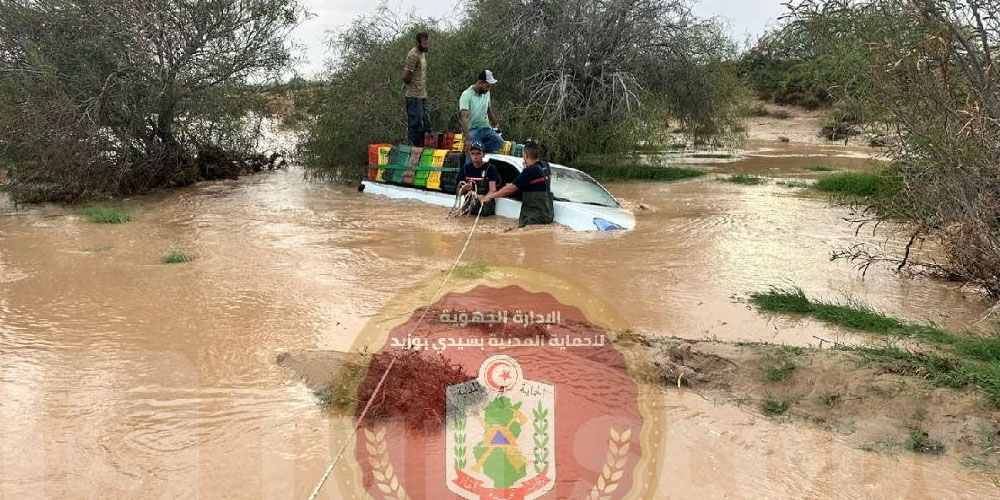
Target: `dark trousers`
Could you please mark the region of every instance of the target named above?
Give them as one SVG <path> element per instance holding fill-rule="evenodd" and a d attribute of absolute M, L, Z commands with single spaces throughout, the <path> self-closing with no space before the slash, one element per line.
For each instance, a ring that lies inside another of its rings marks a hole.
<path fill-rule="evenodd" d="M 425 134 L 432 132 L 429 114 L 429 109 L 428 100 L 425 98 L 406 97 L 406 110 L 408 129 L 407 135 L 410 142 L 413 146 L 423 146 Z"/>

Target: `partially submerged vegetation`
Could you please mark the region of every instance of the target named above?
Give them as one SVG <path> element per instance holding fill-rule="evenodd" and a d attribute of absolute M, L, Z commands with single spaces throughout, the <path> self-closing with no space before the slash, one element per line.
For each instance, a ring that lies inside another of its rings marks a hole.
<path fill-rule="evenodd" d="M 783 187 L 790 188 L 810 188 L 814 187 L 814 183 L 806 181 L 800 180 L 780 180 L 776 182 L 776 185 Z"/>
<path fill-rule="evenodd" d="M 171 265 L 182 264 L 190 262 L 193 258 L 181 250 L 170 250 L 164 254 L 161 258 L 161 264 Z"/>
<path fill-rule="evenodd" d="M 722 179 L 723 181 L 735 184 L 753 186 L 767 184 L 768 180 L 764 177 L 750 174 L 738 173 Z"/>
<path fill-rule="evenodd" d="M 823 176 L 816 182 L 814 187 L 820 191 L 841 195 L 859 197 L 872 197 L 880 194 L 884 195 L 889 187 L 888 178 L 880 171 L 872 171 L 868 172 L 845 172 Z"/>
<path fill-rule="evenodd" d="M 97 204 L 84 205 L 81 210 L 82 215 L 92 222 L 103 224 L 119 224 L 131 221 L 131 215 L 129 210 L 123 205 L 119 203 L 101 203 Z"/>
<path fill-rule="evenodd" d="M 654 181 L 674 181 L 696 178 L 706 175 L 705 171 L 697 169 L 668 166 L 661 166 L 641 164 L 602 164 L 582 162 L 572 164 L 573 167 L 585 172 L 600 181 L 629 181 L 633 180 Z"/>

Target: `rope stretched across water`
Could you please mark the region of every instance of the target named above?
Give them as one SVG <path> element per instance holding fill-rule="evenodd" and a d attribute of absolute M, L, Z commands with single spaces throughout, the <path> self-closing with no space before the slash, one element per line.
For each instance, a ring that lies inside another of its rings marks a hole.
<path fill-rule="evenodd" d="M 309 500 L 315 500 L 337 464 L 342 457 L 348 446 L 354 439 L 361 424 L 398 358 L 394 355 L 359 416 L 357 421 L 336 457 L 332 460 L 309 497 Z M 423 311 L 408 335 L 413 334 L 424 319 L 431 306 L 436 302 L 445 286 L 460 263 L 469 246 L 482 215 L 482 204 L 480 204 L 474 223 L 461 251 L 435 292 L 434 297 Z M 456 195 L 456 207 L 462 198 L 469 199 L 476 196 L 474 191 L 464 195 L 460 194 Z"/>

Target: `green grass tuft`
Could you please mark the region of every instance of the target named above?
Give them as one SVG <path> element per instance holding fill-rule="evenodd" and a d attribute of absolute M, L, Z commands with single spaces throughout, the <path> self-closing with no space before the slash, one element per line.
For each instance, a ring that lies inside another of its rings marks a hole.
<path fill-rule="evenodd" d="M 836 406 L 840 401 L 843 396 L 839 393 L 828 393 L 823 395 L 819 397 L 820 402 L 826 406 L 831 407 Z"/>
<path fill-rule="evenodd" d="M 800 288 L 772 288 L 768 292 L 751 294 L 750 302 L 760 310 L 765 312 L 806 315 L 834 325 L 875 334 L 884 338 L 886 342 L 860 347 L 842 347 L 858 356 L 862 362 L 873 364 L 887 372 L 924 379 L 938 386 L 956 389 L 974 388 L 984 395 L 991 406 L 1000 408 L 1000 336 L 959 335 L 928 325 L 910 323 L 887 316 L 861 304 L 838 304 L 810 300 Z M 920 348 L 901 348 L 890 341 L 895 338 L 916 340 L 926 343 Z"/>
<path fill-rule="evenodd" d="M 789 188 L 811 188 L 815 185 L 811 182 L 799 180 L 783 180 L 775 182 L 779 186 Z"/>
<path fill-rule="evenodd" d="M 819 179 L 815 184 L 815 188 L 822 192 L 833 193 L 841 195 L 850 196 L 867 197 L 874 196 L 882 190 L 886 183 L 885 178 L 877 171 L 871 172 L 846 172 L 825 176 Z"/>
<path fill-rule="evenodd" d="M 765 184 L 769 181 L 764 177 L 741 173 L 739 174 L 735 174 L 722 180 L 735 184 L 755 186 Z"/>
<path fill-rule="evenodd" d="M 488 274 L 491 268 L 488 264 L 477 262 L 464 264 L 457 267 L 454 272 L 455 277 L 466 279 L 475 279 L 480 278 Z"/>
<path fill-rule="evenodd" d="M 631 165 L 595 164 L 591 163 L 579 163 L 572 166 L 585 172 L 600 181 L 661 181 L 666 182 L 696 178 L 706 175 L 704 171 L 696 169 L 676 167 L 665 167 L 639 164 Z"/>
<path fill-rule="evenodd" d="M 109 251 L 112 247 L 108 245 L 103 245 L 105 246 L 96 246 L 85 249 L 86 252 L 91 253 L 99 253 Z"/>
<path fill-rule="evenodd" d="M 841 169 L 835 167 L 825 166 L 810 166 L 804 168 L 805 171 L 816 172 L 833 172 Z"/>
<path fill-rule="evenodd" d="M 765 415 L 772 417 L 785 415 L 788 411 L 791 405 L 789 401 L 779 401 L 768 397 L 763 403 L 762 410 Z"/>
<path fill-rule="evenodd" d="M 128 210 L 124 205 L 117 203 L 105 203 L 101 204 L 93 204 L 84 206 L 81 210 L 82 215 L 92 222 L 106 224 L 115 224 L 126 223 L 131 220 L 131 216 Z"/>
<path fill-rule="evenodd" d="M 955 348 L 958 353 L 965 356 L 983 361 L 992 362 L 1000 362 L 1000 337 L 977 337 L 975 338 L 964 338 L 960 339 L 955 342 Z"/>
<path fill-rule="evenodd" d="M 945 452 L 945 446 L 941 443 L 930 438 L 927 432 L 920 429 L 913 431 L 907 440 L 904 444 L 905 448 L 910 451 L 916 453 L 939 455 Z"/>
<path fill-rule="evenodd" d="M 773 383 L 782 382 L 790 378 L 797 367 L 796 358 L 803 355 L 805 352 L 804 348 L 791 346 L 769 346 L 762 352 L 762 365 L 765 377 L 768 381 Z"/>
<path fill-rule="evenodd" d="M 880 453 L 885 453 L 891 456 L 896 456 L 902 445 L 896 438 L 884 438 L 862 446 L 861 445 L 860 449 L 867 452 Z"/>
<path fill-rule="evenodd" d="M 786 359 L 777 364 L 765 367 L 765 371 L 766 377 L 769 382 L 780 382 L 788 379 L 797 367 L 796 363 L 794 361 Z"/>
<path fill-rule="evenodd" d="M 161 263 L 170 265 L 175 264 L 181 264 L 190 262 L 192 258 L 183 252 L 178 250 L 171 250 L 164 254 L 161 258 Z"/>
<path fill-rule="evenodd" d="M 906 323 L 878 312 L 863 304 L 856 303 L 840 304 L 809 300 L 800 288 L 796 287 L 785 288 L 773 287 L 767 292 L 750 294 L 750 301 L 760 310 L 767 312 L 809 315 L 828 323 L 852 329 L 885 335 L 891 334 L 939 342 L 946 342 L 952 340 L 952 335 L 932 326 Z"/>

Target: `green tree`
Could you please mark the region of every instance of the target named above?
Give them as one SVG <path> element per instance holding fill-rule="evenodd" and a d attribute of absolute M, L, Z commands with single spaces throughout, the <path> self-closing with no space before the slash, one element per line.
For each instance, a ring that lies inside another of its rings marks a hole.
<path fill-rule="evenodd" d="M 251 113 L 261 105 L 256 89 L 247 83 L 276 77 L 291 61 L 284 36 L 297 24 L 302 11 L 297 0 L 0 0 L 0 147 L 0 159 L 9 169 L 8 189 L 16 199 L 74 199 L 82 197 L 137 192 L 153 187 L 186 184 L 211 175 L 226 175 L 229 164 L 243 160 L 254 150 L 261 135 L 260 124 Z"/>
<path fill-rule="evenodd" d="M 884 260 L 895 261 L 900 269 L 926 270 L 983 287 L 994 296 L 1000 296 L 1000 171 L 1000 81 L 997 76 L 1000 50 L 1000 4 L 975 0 L 805 0 L 791 5 L 791 25 L 822 41 L 826 59 L 838 64 L 830 91 L 853 106 L 863 124 L 888 135 L 892 162 L 887 185 L 894 187 L 889 193 L 874 197 L 856 219 L 861 224 L 885 220 L 904 221 L 910 243 L 899 253 L 862 245 L 839 254 L 865 265 Z M 945 259 L 937 262 L 914 258 L 912 250 L 919 241 L 929 238 L 941 243 Z"/>

